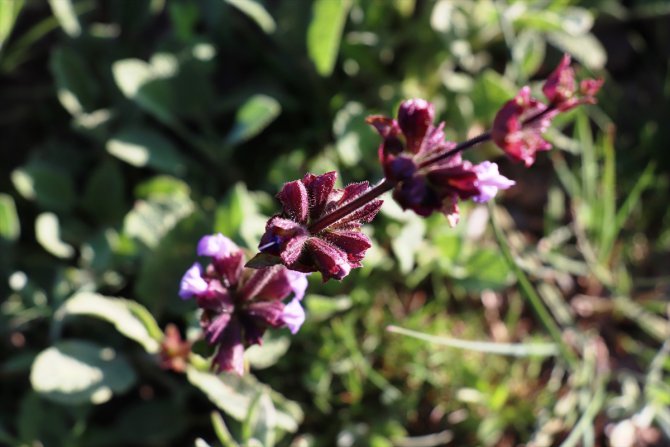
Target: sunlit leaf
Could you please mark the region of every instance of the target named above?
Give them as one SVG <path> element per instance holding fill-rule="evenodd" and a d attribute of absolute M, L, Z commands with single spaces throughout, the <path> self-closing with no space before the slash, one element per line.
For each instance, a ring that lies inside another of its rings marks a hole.
<path fill-rule="evenodd" d="M 83 315 L 101 319 L 113 324 L 117 331 L 142 345 L 148 353 L 158 353 L 159 345 L 159 340 L 162 334 L 154 318 L 146 318 L 152 316 L 138 303 L 120 298 L 113 298 L 89 292 L 80 292 L 65 302 L 56 313 L 55 321 L 60 323 L 69 316 Z M 143 318 L 139 318 L 135 311 L 139 309 Z"/>
<path fill-rule="evenodd" d="M 16 240 L 20 235 L 21 230 L 19 217 L 12 197 L 6 194 L 0 194 L 0 238 L 12 241 Z"/>
<path fill-rule="evenodd" d="M 60 237 L 60 226 L 58 218 L 54 213 L 42 213 L 37 218 L 35 224 L 35 235 L 37 240 L 44 249 L 53 255 L 60 258 L 71 258 L 74 254 L 74 248 L 70 245 L 62 241 Z"/>
<path fill-rule="evenodd" d="M 14 186 L 24 198 L 31 200 L 35 200 L 44 208 L 57 211 L 69 211 L 74 204 L 76 199 L 74 183 L 71 176 L 51 165 L 44 163 L 35 163 L 12 171 L 11 178 Z"/>
<path fill-rule="evenodd" d="M 276 24 L 273 18 L 259 1 L 255 0 L 223 0 L 227 3 L 233 6 L 245 14 L 255 22 L 265 32 L 269 34 L 273 33 L 276 28 Z"/>
<path fill-rule="evenodd" d="M 150 167 L 171 174 L 179 175 L 184 172 L 185 167 L 181 156 L 177 149 L 172 142 L 159 133 L 150 129 L 135 127 L 129 127 L 117 132 L 107 143 L 106 147 L 108 152 L 118 158 L 136 167 Z"/>
<path fill-rule="evenodd" d="M 80 24 L 71 0 L 48 0 L 54 15 L 56 17 L 64 31 L 71 37 L 78 37 L 81 33 L 81 26 Z"/>
<path fill-rule="evenodd" d="M 25 4 L 25 0 L 5 0 L 0 3 L 0 50 L 11 33 L 17 18 L 22 9 Z"/>
<path fill-rule="evenodd" d="M 86 112 L 92 112 L 95 108 L 95 100 L 98 93 L 98 85 L 91 76 L 85 62 L 79 53 L 70 47 L 62 46 L 55 49 L 51 54 L 50 67 L 55 79 L 58 97 L 61 103 L 68 111 L 71 115 L 76 116 Z"/>
<path fill-rule="evenodd" d="M 323 76 L 329 76 L 332 72 L 337 58 L 342 34 L 351 3 L 349 0 L 340 0 L 336 1 L 328 0 L 316 0 L 312 5 L 312 18 L 307 33 L 307 47 L 309 56 L 316 68 L 317 72 Z"/>
<path fill-rule="evenodd" d="M 122 393 L 135 383 L 136 377 L 135 372 L 123 355 L 108 347 L 103 347 L 88 341 L 78 340 L 69 340 L 59 342 L 53 346 L 41 352 L 35 360 L 31 372 L 30 379 L 33 389 L 49 400 L 65 404 L 73 405 L 86 403 L 93 404 L 100 404 L 108 401 L 116 393 Z"/>
<path fill-rule="evenodd" d="M 230 132 L 226 138 L 226 144 L 233 145 L 239 144 L 252 138 L 258 134 L 272 122 L 281 112 L 281 106 L 275 99 L 269 96 L 259 94 L 253 96 L 246 101 L 238 110 L 235 117 L 235 122 Z"/>

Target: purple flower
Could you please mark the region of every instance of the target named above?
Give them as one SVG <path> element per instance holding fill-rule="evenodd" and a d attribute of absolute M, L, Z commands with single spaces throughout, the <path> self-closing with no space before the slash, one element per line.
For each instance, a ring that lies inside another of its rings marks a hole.
<path fill-rule="evenodd" d="M 202 277 L 202 268 L 199 263 L 195 263 L 186 271 L 181 280 L 180 285 L 179 296 L 183 299 L 188 299 L 198 294 L 202 294 L 207 291 L 208 285 L 206 281 Z"/>
<path fill-rule="evenodd" d="M 427 216 L 436 211 L 444 213 L 452 225 L 458 221 L 458 200 L 476 197 L 483 193 L 477 183 L 478 176 L 470 163 L 462 160 L 460 153 L 450 153 L 456 144 L 445 140 L 443 123 L 437 126 L 433 126 L 434 108 L 432 104 L 422 99 L 409 99 L 400 105 L 396 120 L 381 116 L 369 116 L 366 121 L 376 129 L 383 139 L 378 151 L 386 179 L 394 183 L 393 198 L 405 209 L 410 209 L 422 216 Z"/>
<path fill-rule="evenodd" d="M 339 280 L 348 275 L 351 269 L 360 267 L 366 251 L 371 245 L 367 236 L 361 232 L 362 223 L 372 220 L 381 207 L 382 201 L 376 198 L 322 228 L 314 229 L 314 224 L 331 212 L 349 204 L 369 189 L 368 182 L 350 184 L 343 189 L 334 188 L 337 175 L 334 171 L 321 175 L 306 174 L 303 179 L 286 183 L 277 196 L 282 205 L 282 213 L 274 216 L 268 221 L 265 232 L 260 241 L 259 249 L 265 257 L 271 257 L 270 263 L 281 263 L 290 269 L 302 272 L 320 271 L 325 281 L 331 278 Z M 250 264 L 255 265 L 256 257 Z"/>
<path fill-rule="evenodd" d="M 293 333 L 297 332 L 304 320 L 304 312 L 300 304 L 307 286 L 306 274 L 292 271 L 280 265 L 255 270 L 243 268 L 244 256 L 242 250 L 221 234 L 203 237 L 198 246 L 198 254 L 212 257 L 211 262 L 205 270 L 197 263 L 190 267 L 182 279 L 180 293 L 181 298 L 194 298 L 202 312 L 200 321 L 206 342 L 217 347 L 212 364 L 215 369 L 223 371 L 233 371 L 243 375 L 244 369 L 243 353 L 247 346 L 262 343 L 262 337 L 266 329 L 286 327 Z M 292 296 L 292 300 L 287 305 L 283 302 Z"/>
<path fill-rule="evenodd" d="M 292 334 L 296 334 L 299 330 L 305 320 L 305 313 L 300 303 L 300 299 L 294 298 L 285 307 L 282 315 L 282 319 L 291 332 Z"/>
<path fill-rule="evenodd" d="M 497 193 L 499 189 L 507 189 L 515 184 L 515 182 L 499 174 L 498 168 L 497 164 L 488 161 L 484 161 L 473 168 L 477 176 L 476 186 L 480 189 L 480 194 L 472 198 L 472 200 L 478 203 L 486 202 L 492 199 Z"/>

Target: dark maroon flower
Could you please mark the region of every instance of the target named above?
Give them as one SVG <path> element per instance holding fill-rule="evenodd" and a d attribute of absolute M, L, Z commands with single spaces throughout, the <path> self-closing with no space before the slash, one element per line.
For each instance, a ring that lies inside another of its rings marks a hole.
<path fill-rule="evenodd" d="M 481 169 L 462 159 L 459 151 L 454 151 L 457 144 L 444 140 L 444 122 L 437 126 L 433 125 L 434 109 L 432 104 L 422 99 L 413 99 L 403 102 L 399 107 L 397 120 L 380 116 L 370 116 L 367 120 L 379 133 L 383 139 L 378 151 L 380 160 L 387 180 L 393 183 L 393 198 L 405 209 L 410 209 L 422 216 L 427 216 L 436 211 L 442 211 L 453 226 L 458 220 L 458 200 L 473 198 L 492 198 L 498 188 L 505 189 L 513 183 L 498 174 L 496 164 L 494 173 L 504 180 L 487 184 L 486 195 L 482 190 L 481 175 L 492 172 L 487 165 L 486 169 Z"/>
<path fill-rule="evenodd" d="M 261 344 L 263 334 L 267 328 L 287 327 L 295 334 L 304 320 L 304 312 L 299 302 L 303 298 L 307 283 L 305 274 L 292 271 L 280 265 L 255 270 L 243 268 L 244 257 L 242 250 L 227 238 L 219 234 L 203 237 L 198 245 L 198 255 L 211 257 L 211 262 L 205 270 L 197 262 L 183 275 L 179 294 L 183 299 L 194 298 L 202 312 L 200 323 L 207 342 L 217 347 L 213 362 L 213 368 L 223 371 L 234 371 L 241 375 L 244 371 L 243 353 L 246 347 L 255 344 Z M 285 305 L 284 301 L 292 294 L 294 298 Z"/>
<path fill-rule="evenodd" d="M 536 152 L 548 150 L 553 146 L 543 139 L 542 134 L 547 130 L 551 123 L 551 119 L 557 114 L 557 110 L 548 110 L 546 105 L 531 97 L 530 88 L 527 86 L 522 88 L 516 97 L 504 104 L 495 117 L 491 133 L 493 141 L 514 161 L 522 161 L 528 167 L 535 162 Z"/>
<path fill-rule="evenodd" d="M 545 104 L 532 97 L 528 86 L 523 87 L 513 99 L 504 104 L 495 117 L 491 134 L 493 140 L 513 161 L 522 161 L 528 167 L 534 163 L 537 152 L 549 150 L 552 146 L 541 136 L 549 127 L 553 118 L 560 112 L 564 112 L 582 104 L 592 104 L 596 102 L 595 95 L 603 84 L 603 80 L 589 79 L 583 80 L 577 89 L 574 71 L 570 65 L 571 61 L 570 56 L 566 54 L 544 83 L 542 89 L 549 103 Z"/>
<path fill-rule="evenodd" d="M 260 242 L 259 249 L 263 255 L 272 257 L 269 262 L 280 262 L 290 269 L 303 272 L 320 271 L 325 281 L 331 278 L 340 280 L 348 274 L 352 268 L 359 267 L 366 251 L 371 245 L 367 236 L 361 232 L 362 223 L 370 222 L 380 209 L 382 201 L 378 199 L 372 200 L 349 213 L 338 218 L 323 228 L 319 228 L 318 224 L 324 217 L 350 203 L 368 190 L 369 186 L 367 182 L 350 184 L 343 189 L 333 188 L 337 177 L 336 171 L 320 175 L 306 174 L 303 179 L 286 183 L 277 195 L 282 205 L 282 213 L 271 218 L 266 225 L 266 230 Z M 258 258 L 249 264 L 254 265 Z"/>

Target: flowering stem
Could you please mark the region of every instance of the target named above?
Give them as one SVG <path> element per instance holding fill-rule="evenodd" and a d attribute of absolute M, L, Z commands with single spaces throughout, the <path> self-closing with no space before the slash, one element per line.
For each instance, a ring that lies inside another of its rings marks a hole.
<path fill-rule="evenodd" d="M 420 169 L 430 165 L 459 153 L 479 144 L 491 139 L 491 131 L 487 131 L 473 138 L 460 143 L 452 149 L 445 152 L 437 156 L 424 161 L 419 166 Z M 550 104 L 547 108 L 526 119 L 522 123 L 524 126 L 532 123 L 540 119 L 555 110 L 556 108 L 555 104 Z"/>
<path fill-rule="evenodd" d="M 335 222 L 350 214 L 394 187 L 394 183 L 385 178 L 378 184 L 350 202 L 347 203 L 343 206 L 334 210 L 318 219 L 309 226 L 308 229 L 311 234 L 316 234 Z"/>
<path fill-rule="evenodd" d="M 422 168 L 454 155 L 476 145 L 491 139 L 491 133 L 492 132 L 488 131 L 473 138 L 460 143 L 452 149 L 437 156 L 433 158 L 423 161 L 419 166 L 419 168 Z"/>

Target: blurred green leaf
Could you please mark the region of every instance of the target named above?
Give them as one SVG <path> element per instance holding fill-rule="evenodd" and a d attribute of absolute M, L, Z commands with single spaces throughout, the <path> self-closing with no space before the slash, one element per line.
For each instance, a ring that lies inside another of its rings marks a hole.
<path fill-rule="evenodd" d="M 138 300 L 148 307 L 154 315 L 159 316 L 166 312 L 173 314 L 180 315 L 192 308 L 192 304 L 178 298 L 179 284 L 181 277 L 187 269 L 195 260 L 197 241 L 211 229 L 211 223 L 205 219 L 202 213 L 197 212 L 184 219 L 180 219 L 169 231 L 156 240 L 153 250 L 145 255 L 138 272 L 134 290 Z"/>
<path fill-rule="evenodd" d="M 399 233 L 393 237 L 391 244 L 399 266 L 400 271 L 404 274 L 408 273 L 413 269 L 417 252 L 421 249 L 422 243 L 426 231 L 424 220 L 417 217 L 404 224 Z"/>
<path fill-rule="evenodd" d="M 44 163 L 32 163 L 24 167 L 14 170 L 11 175 L 12 182 L 17 190 L 25 199 L 32 200 L 36 200 L 38 204 L 45 208 L 50 210 L 67 212 L 71 209 L 76 200 L 73 178 L 63 171 L 51 165 Z"/>
<path fill-rule="evenodd" d="M 340 0 L 336 1 L 328 0 L 315 0 L 312 5 L 312 18 L 307 31 L 307 47 L 309 56 L 315 66 L 318 73 L 323 76 L 329 76 L 332 72 L 337 58 L 342 34 L 346 20 L 351 4 L 350 0 Z"/>
<path fill-rule="evenodd" d="M 218 411 L 212 411 L 211 415 L 211 419 L 212 425 L 219 441 L 223 447 L 239 447 L 239 445 L 233 438 L 225 423 L 224 419 Z"/>
<path fill-rule="evenodd" d="M 54 320 L 55 326 L 51 329 L 58 331 L 68 316 L 84 315 L 101 319 L 110 322 L 122 334 L 143 346 L 146 351 L 153 354 L 159 351 L 159 342 L 163 335 L 156 322 L 146 309 L 138 303 L 120 298 L 113 298 L 87 292 L 80 292 L 69 299 L 59 308 L 55 315 Z M 138 308 L 144 318 L 138 318 L 135 312 Z"/>
<path fill-rule="evenodd" d="M 168 54 L 157 54 L 152 57 L 151 64 L 139 59 L 126 59 L 117 61 L 112 64 L 112 72 L 117 85 L 123 94 L 128 98 L 134 101 L 143 109 L 164 123 L 173 124 L 177 121 L 174 112 L 174 92 L 166 81 L 178 72 L 178 64 L 174 55 Z"/>
<path fill-rule="evenodd" d="M 25 0 L 5 0 L 0 3 L 0 50 L 1 50 L 5 42 L 11 33 L 17 18 L 25 4 Z"/>
<path fill-rule="evenodd" d="M 467 272 L 467 277 L 457 282 L 470 290 L 475 291 L 480 291 L 486 289 L 500 290 L 510 284 L 513 280 L 510 269 L 498 250 L 480 248 L 467 260 L 464 266 Z"/>
<path fill-rule="evenodd" d="M 242 12 L 255 22 L 266 34 L 272 34 L 276 28 L 276 24 L 273 18 L 259 1 L 255 0 L 225 0 L 223 1 L 233 6 Z"/>
<path fill-rule="evenodd" d="M 589 34 L 577 36 L 561 32 L 552 32 L 547 35 L 547 40 L 561 50 L 574 56 L 578 61 L 591 70 L 598 70 L 603 69 L 607 60 L 607 55 L 603 46 L 593 35 Z"/>
<path fill-rule="evenodd" d="M 309 294 L 305 299 L 307 310 L 307 321 L 310 322 L 317 323 L 325 320 L 337 313 L 345 311 L 351 308 L 353 304 L 352 299 L 347 296 L 328 296 Z"/>
<path fill-rule="evenodd" d="M 116 157 L 136 167 L 151 167 L 168 174 L 181 175 L 186 168 L 179 152 L 172 142 L 159 133 L 150 129 L 135 127 L 129 127 L 123 129 L 114 135 L 106 144 L 107 151 Z"/>
<path fill-rule="evenodd" d="M 61 46 L 52 51 L 50 62 L 50 67 L 55 79 L 58 97 L 61 103 L 73 116 L 77 116 L 85 112 L 92 112 L 95 108 L 95 104 L 99 89 L 96 81 L 92 78 L 84 60 L 81 58 L 81 53 L 68 46 Z"/>
<path fill-rule="evenodd" d="M 245 352 L 245 357 L 251 366 L 256 369 L 265 369 L 270 367 L 277 363 L 287 352 L 291 344 L 290 336 L 286 335 L 275 335 L 269 332 L 264 335 L 262 345 L 254 345 L 248 348 Z"/>
<path fill-rule="evenodd" d="M 247 429 L 250 435 L 250 439 L 254 440 L 258 440 L 260 445 L 264 447 L 271 447 L 275 445 L 275 427 L 277 423 L 277 413 L 271 399 L 267 393 L 261 393 L 255 401 L 250 409 L 247 419 L 242 430 Z"/>
<path fill-rule="evenodd" d="M 100 404 L 108 401 L 116 393 L 123 393 L 136 382 L 136 376 L 134 371 L 123 355 L 108 347 L 103 347 L 88 341 L 78 340 L 68 340 L 59 342 L 40 353 L 33 364 L 30 379 L 33 389 L 49 400 L 68 405 L 74 405 L 87 403 Z"/>
<path fill-rule="evenodd" d="M 124 222 L 124 233 L 143 242 L 148 247 L 155 247 L 164 235 L 174 227 L 179 221 L 193 212 L 195 206 L 187 194 L 188 188 L 184 182 L 168 177 L 160 176 L 161 182 L 146 183 L 138 188 L 147 188 L 150 184 L 161 189 L 154 192 L 146 199 L 141 199 L 136 202 L 134 207 L 126 216 Z M 185 194 L 169 194 L 175 188 L 180 188 Z"/>
<path fill-rule="evenodd" d="M 259 94 L 251 97 L 238 109 L 235 118 L 235 122 L 225 141 L 228 145 L 237 145 L 252 138 L 258 134 L 272 122 L 281 112 L 281 106 L 275 99 L 269 96 Z"/>
<path fill-rule="evenodd" d="M 517 36 L 512 49 L 513 59 L 519 63 L 519 67 L 524 77 L 524 80 L 531 78 L 537 71 L 544 61 L 546 45 L 545 41 L 540 34 L 529 30 L 524 30 Z"/>
<path fill-rule="evenodd" d="M 256 202 L 243 183 L 237 183 L 229 191 L 221 204 L 217 207 L 214 225 L 214 231 L 219 232 L 231 238 L 240 238 L 248 248 L 254 248 L 258 245 L 258 241 L 265 230 L 265 225 L 268 218 L 260 213 Z M 260 257 L 257 261 L 262 261 Z"/>
<path fill-rule="evenodd" d="M 110 160 L 106 160 L 94 169 L 90 174 L 87 181 L 81 201 L 82 208 L 87 211 L 88 215 L 100 222 L 109 223 L 116 223 L 123 215 L 126 209 L 123 172 L 119 167 L 117 162 Z"/>
<path fill-rule="evenodd" d="M 217 376 L 211 373 L 199 371 L 190 365 L 186 372 L 187 378 L 195 387 L 199 389 L 219 408 L 231 417 L 239 421 L 244 421 L 247 417 L 253 401 L 266 387 L 258 382 L 250 375 L 242 377 L 231 374 Z M 298 425 L 303 415 L 295 413 L 296 408 L 284 402 L 286 398 L 280 398 L 273 392 L 271 396 L 277 410 L 277 427 L 290 432 L 294 432 L 298 429 Z"/>
<path fill-rule="evenodd" d="M 490 69 L 486 69 L 481 75 L 476 78 L 472 94 L 472 97 L 475 109 L 475 113 L 478 118 L 490 123 L 501 106 L 516 94 L 516 88 L 509 80 L 498 73 Z"/>
<path fill-rule="evenodd" d="M 60 235 L 60 226 L 58 218 L 54 213 L 42 213 L 37 218 L 35 224 L 35 236 L 40 245 L 47 251 L 53 255 L 60 258 L 71 258 L 74 254 L 74 248 L 70 245 L 62 241 Z"/>
<path fill-rule="evenodd" d="M 78 37 L 81 33 L 81 26 L 80 24 L 71 0 L 48 0 L 54 15 L 56 17 L 64 31 L 71 37 Z"/>
<path fill-rule="evenodd" d="M 18 216 L 14 201 L 12 197 L 6 194 L 0 193 L 0 237 L 13 242 L 19 238 L 21 231 L 19 216 Z"/>

